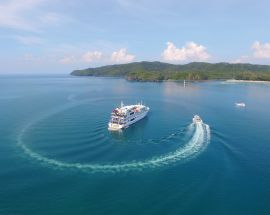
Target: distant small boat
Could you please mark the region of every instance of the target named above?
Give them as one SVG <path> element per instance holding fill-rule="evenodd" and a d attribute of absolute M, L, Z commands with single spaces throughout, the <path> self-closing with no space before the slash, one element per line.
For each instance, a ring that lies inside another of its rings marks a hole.
<path fill-rule="evenodd" d="M 194 114 L 193 121 L 194 124 L 199 124 L 203 122 L 201 118 L 199 117 L 201 116 L 195 115 Z"/>
<path fill-rule="evenodd" d="M 238 107 L 245 107 L 247 105 L 245 103 L 241 102 L 240 103 L 236 103 L 234 104 Z"/>

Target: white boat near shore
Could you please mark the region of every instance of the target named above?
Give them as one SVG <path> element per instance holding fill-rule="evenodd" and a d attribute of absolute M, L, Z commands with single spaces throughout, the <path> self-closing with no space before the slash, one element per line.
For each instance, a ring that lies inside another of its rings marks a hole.
<path fill-rule="evenodd" d="M 111 118 L 108 124 L 108 130 L 114 130 L 112 131 L 124 129 L 128 127 L 129 127 L 129 125 L 133 124 L 138 121 L 144 118 L 148 113 L 150 109 L 150 108 L 145 106 L 141 103 L 139 103 L 135 105 L 130 105 L 124 106 L 122 102 L 121 101 L 121 106 L 113 110 L 111 114 Z"/>
<path fill-rule="evenodd" d="M 234 104 L 238 107 L 245 107 L 247 105 L 245 103 L 241 102 L 240 103 L 236 103 Z"/>

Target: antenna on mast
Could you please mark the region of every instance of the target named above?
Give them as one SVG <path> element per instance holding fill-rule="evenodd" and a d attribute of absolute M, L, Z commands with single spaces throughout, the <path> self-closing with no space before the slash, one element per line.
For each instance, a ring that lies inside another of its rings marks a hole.
<path fill-rule="evenodd" d="M 121 103 L 120 107 L 121 105 L 121 109 L 124 105 L 122 100 Z"/>

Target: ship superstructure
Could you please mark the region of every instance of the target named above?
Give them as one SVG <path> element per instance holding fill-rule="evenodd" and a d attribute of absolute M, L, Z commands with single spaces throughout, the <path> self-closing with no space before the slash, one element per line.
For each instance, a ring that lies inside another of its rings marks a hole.
<path fill-rule="evenodd" d="M 110 120 L 108 124 L 108 129 L 111 130 L 118 130 L 123 129 L 129 127 L 129 125 L 133 124 L 141 119 L 143 119 L 148 113 L 150 109 L 150 108 L 145 106 L 141 103 L 136 104 L 134 105 L 130 105 L 124 106 L 122 102 L 121 103 L 120 107 L 115 108 L 113 111 L 112 111 Z"/>

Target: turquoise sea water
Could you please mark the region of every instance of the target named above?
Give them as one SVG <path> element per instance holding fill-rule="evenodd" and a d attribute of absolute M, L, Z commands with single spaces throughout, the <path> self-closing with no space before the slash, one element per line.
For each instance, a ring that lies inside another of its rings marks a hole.
<path fill-rule="evenodd" d="M 185 89 L 182 82 L 145 83 L 129 82 L 122 79 L 104 78 L 81 78 L 66 76 L 33 76 L 15 77 L 1 76 L 0 81 L 0 203 L 0 214 L 197 214 L 270 214 L 270 84 L 256 84 L 213 82 L 189 83 Z M 121 132 L 108 132 L 107 125 L 112 109 L 123 101 L 126 105 L 141 101 L 151 108 L 148 117 Z M 193 114 L 199 114 L 205 122 L 202 126 L 191 125 Z M 234 102 L 246 102 L 246 108 L 236 108 Z"/>

